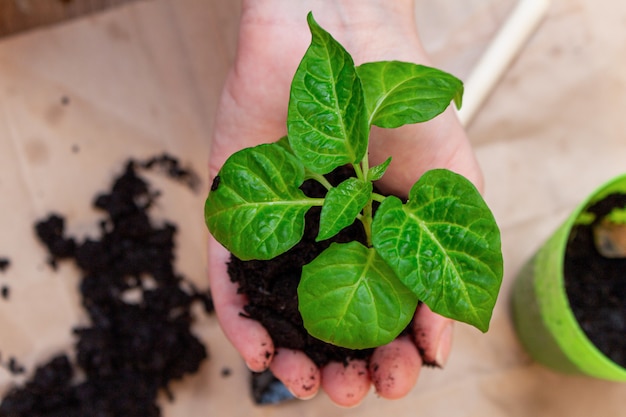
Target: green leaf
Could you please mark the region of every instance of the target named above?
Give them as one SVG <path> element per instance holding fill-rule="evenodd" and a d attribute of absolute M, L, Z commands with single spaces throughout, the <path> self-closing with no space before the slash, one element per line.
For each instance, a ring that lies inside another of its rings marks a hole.
<path fill-rule="evenodd" d="M 371 181 L 376 181 L 382 178 L 382 177 L 386 171 L 391 162 L 392 158 L 390 156 L 388 159 L 381 164 L 378 165 L 371 168 L 368 172 L 368 180 Z"/>
<path fill-rule="evenodd" d="M 406 205 L 394 196 L 387 197 L 378 208 L 372 225 L 373 245 L 405 284 L 425 303 L 438 314 L 471 324 L 483 331 L 487 331 L 502 279 L 502 260 L 499 228 L 491 212 L 474 186 L 464 177 L 446 170 L 433 170 L 424 174 L 411 190 Z"/>
<path fill-rule="evenodd" d="M 326 195 L 322 208 L 320 218 L 320 226 L 317 241 L 325 240 L 335 235 L 344 228 L 352 224 L 355 220 L 360 212 L 370 199 L 373 188 L 372 183 L 363 181 L 353 177 L 346 180 L 341 183 L 336 187 L 331 188 Z"/>
<path fill-rule="evenodd" d="M 358 163 L 362 160 L 366 152 L 369 132 L 362 89 L 353 61 L 345 49 L 315 22 L 309 13 L 308 21 L 312 35 L 312 41 L 297 70 L 291 85 L 291 89 L 287 120 L 288 136 L 293 151 L 309 169 L 319 174 L 325 174 L 342 165 Z"/>
<path fill-rule="evenodd" d="M 298 288 L 299 307 L 305 327 L 311 335 L 325 342 L 352 349 L 362 349 L 383 345 L 395 339 L 412 319 L 417 305 L 417 299 L 398 279 L 392 270 L 378 255 L 374 249 L 369 249 L 356 241 L 344 244 L 334 243 L 314 260 L 303 268 L 302 278 Z"/>
<path fill-rule="evenodd" d="M 212 235 L 224 246 L 236 256 L 243 260 L 256 259 L 264 260 L 272 258 L 288 250 L 302 238 L 304 230 L 304 216 L 310 207 L 316 204 L 316 200 L 308 198 L 298 187 L 302 184 L 304 176 L 304 167 L 295 157 L 287 152 L 277 142 L 244 149 L 230 156 L 218 174 L 219 180 L 215 181 L 205 203 L 205 221 Z"/>
<path fill-rule="evenodd" d="M 610 222 L 614 224 L 626 224 L 626 207 L 616 207 L 612 209 L 612 210 L 607 216 L 606 214 L 606 219 Z"/>
<path fill-rule="evenodd" d="M 281 147 L 290 154 L 295 156 L 295 155 L 292 149 L 287 136 L 286 135 L 282 137 L 275 143 Z"/>
<path fill-rule="evenodd" d="M 459 79 L 447 73 L 437 69 L 421 65 L 397 61 L 383 61 L 362 64 L 356 69 L 362 82 L 366 104 L 369 116 L 369 123 L 383 128 L 394 128 L 407 124 L 423 122 L 431 119 L 444 111 L 453 100 L 460 109 L 463 90 L 463 84 Z"/>

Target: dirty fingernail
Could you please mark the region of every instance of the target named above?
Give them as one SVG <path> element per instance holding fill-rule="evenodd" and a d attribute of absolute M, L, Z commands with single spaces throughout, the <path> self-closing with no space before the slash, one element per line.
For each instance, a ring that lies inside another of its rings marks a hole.
<path fill-rule="evenodd" d="M 270 351 L 266 351 L 261 355 L 254 358 L 249 358 L 244 361 L 249 370 L 253 372 L 261 372 L 267 369 L 272 360 L 273 356 Z"/>
<path fill-rule="evenodd" d="M 436 351 L 435 357 L 435 361 L 437 366 L 443 368 L 447 362 L 450 352 L 452 339 L 453 327 L 453 323 L 449 322 L 443 329 L 440 334 Z"/>
<path fill-rule="evenodd" d="M 290 393 L 291 395 L 300 400 L 306 401 L 307 400 L 314 399 L 312 398 L 316 397 L 318 391 L 313 391 L 312 393 L 302 394 L 297 393 L 289 387 L 285 386 Z"/>

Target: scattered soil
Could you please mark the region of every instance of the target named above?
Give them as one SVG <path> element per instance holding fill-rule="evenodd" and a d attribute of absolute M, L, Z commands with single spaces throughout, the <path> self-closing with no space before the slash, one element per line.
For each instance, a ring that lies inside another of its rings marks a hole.
<path fill-rule="evenodd" d="M 0 367 L 4 368 L 13 375 L 17 375 L 25 373 L 26 371 L 23 365 L 20 364 L 15 357 L 12 356 L 8 358 L 7 362 L 3 362 L 3 359 L 1 355 L 0 357 Z"/>
<path fill-rule="evenodd" d="M 0 297 L 5 300 L 8 300 L 10 296 L 10 288 L 7 284 L 2 284 L 0 287 Z M 2 273 L 6 271 L 10 265 L 10 261 L 8 258 L 0 257 L 0 273 Z"/>
<path fill-rule="evenodd" d="M 349 359 L 369 359 L 373 349 L 359 350 L 346 349 L 329 344 L 310 336 L 303 326 L 301 316 L 298 310 L 297 289 L 301 274 L 302 266 L 310 262 L 333 242 L 345 242 L 357 240 L 365 244 L 365 234 L 360 222 L 356 222 L 333 238 L 323 242 L 315 242 L 319 225 L 320 207 L 314 207 L 305 215 L 306 227 L 303 239 L 294 247 L 287 252 L 273 259 L 266 261 L 243 261 L 232 255 L 228 270 L 232 281 L 238 283 L 240 293 L 244 293 L 248 299 L 248 303 L 245 307 L 245 313 L 249 318 L 259 321 L 269 332 L 276 347 L 282 347 L 304 351 L 319 367 L 331 361 L 345 362 Z M 315 181 L 306 181 L 301 188 L 310 197 L 324 197 L 325 189 Z M 340 168 L 327 176 L 332 185 L 336 185 L 351 174 L 347 168 Z"/>
<path fill-rule="evenodd" d="M 596 214 L 596 221 L 590 225 L 578 225 L 573 228 L 569 238 L 564 265 L 564 273 L 566 290 L 574 314 L 589 339 L 606 355 L 621 366 L 626 368 L 626 306 L 626 274 L 626 258 L 605 258 L 597 250 L 594 242 L 593 227 L 615 207 L 626 207 L 626 194 L 612 194 L 590 207 L 588 211 Z"/>
<path fill-rule="evenodd" d="M 5 364 L 1 355 L 0 356 L 0 366 L 5 368 L 7 370 L 13 375 L 17 375 L 26 372 L 23 366 L 17 362 L 16 358 L 10 356 Z M 10 288 L 7 284 L 0 285 L 0 297 L 5 300 L 8 300 L 10 296 Z M 10 265 L 10 260 L 5 257 L 0 257 L 0 273 L 4 273 Z"/>
<path fill-rule="evenodd" d="M 23 365 L 20 364 L 15 357 L 10 357 L 8 362 L 6 366 L 9 371 L 10 372 L 14 375 L 17 375 L 25 373 L 26 371 Z"/>
<path fill-rule="evenodd" d="M 212 303 L 207 292 L 201 292 L 173 269 L 176 226 L 172 223 L 155 225 L 149 216 L 149 210 L 159 195 L 137 173 L 140 168 L 160 168 L 173 178 L 191 186 L 197 185 L 197 177 L 190 171 L 181 168 L 175 158 L 164 155 L 142 162 L 128 160 L 123 174 L 115 180 L 110 192 L 95 197 L 94 206 L 106 214 L 99 224 L 100 234 L 98 239 L 86 239 L 81 242 L 65 235 L 65 221 L 62 215 L 52 214 L 35 225 L 36 234 L 48 249 L 52 267 L 62 260 L 73 260 L 82 272 L 80 287 L 82 302 L 90 320 L 90 325 L 73 329 L 76 339 L 74 355 L 60 354 L 38 368 L 28 382 L 9 391 L 0 405 L 0 417 L 89 416 L 107 417 L 120 416 L 156 417 L 161 415 L 156 400 L 159 391 L 163 390 L 173 398 L 169 389 L 170 382 L 195 372 L 207 357 L 207 349 L 190 330 L 194 318 L 190 309 L 195 302 L 202 302 L 207 312 L 212 312 Z"/>

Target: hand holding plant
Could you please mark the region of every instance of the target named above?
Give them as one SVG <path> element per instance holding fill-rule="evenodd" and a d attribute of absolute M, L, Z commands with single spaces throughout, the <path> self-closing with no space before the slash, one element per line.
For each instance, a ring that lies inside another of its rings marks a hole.
<path fill-rule="evenodd" d="M 353 266 L 358 269 L 366 265 L 367 273 L 379 274 L 381 278 L 392 277 L 399 274 L 411 276 L 413 267 L 409 266 L 407 271 L 402 272 L 402 266 L 391 267 L 395 272 L 388 273 L 390 261 L 380 256 L 389 240 L 385 233 L 389 217 L 400 228 L 410 228 L 416 226 L 410 219 L 413 211 L 425 209 L 409 204 L 410 210 L 399 209 L 403 204 L 393 197 L 384 198 L 372 193 L 369 180 L 380 178 L 387 167 L 387 163 L 370 166 L 366 156 L 368 148 L 369 124 L 378 124 L 385 127 L 395 127 L 408 121 L 404 120 L 399 123 L 391 117 L 384 116 L 384 112 L 374 109 L 379 101 L 375 94 L 368 104 L 367 88 L 375 86 L 373 82 L 363 82 L 365 93 L 365 103 L 359 103 L 349 99 L 344 102 L 344 120 L 337 125 L 342 129 L 348 127 L 352 130 L 349 141 L 340 141 L 339 148 L 334 147 L 328 155 L 313 149 L 313 153 L 306 154 L 313 148 L 305 141 L 298 142 L 290 141 L 289 146 L 275 145 L 267 145 L 247 153 L 238 153 L 239 157 L 246 159 L 262 150 L 261 154 L 266 155 L 268 150 L 274 154 L 273 161 L 280 161 L 280 165 L 288 170 L 289 174 L 277 177 L 278 183 L 293 181 L 296 187 L 285 186 L 279 190 L 271 189 L 271 193 L 284 192 L 288 194 L 280 195 L 279 200 L 290 201 L 288 210 L 294 210 L 295 218 L 313 204 L 322 204 L 321 200 L 317 202 L 307 201 L 297 194 L 297 184 L 306 176 L 319 178 L 324 173 L 340 164 L 349 163 L 354 165 L 357 175 L 354 179 L 329 191 L 324 208 L 329 213 L 323 223 L 320 240 L 330 236 L 347 223 L 359 218 L 369 232 L 371 241 L 366 245 L 352 245 L 343 248 L 352 253 L 357 261 L 353 262 Z M 369 379 L 371 375 L 379 394 L 388 397 L 396 397 L 407 392 L 417 376 L 421 360 L 414 345 L 407 339 L 399 339 L 378 349 L 381 366 L 367 374 L 367 377 L 355 377 L 352 384 L 340 384 L 336 382 L 354 377 L 345 373 L 324 372 L 322 380 L 325 389 L 333 399 L 345 405 L 351 404 L 345 397 L 341 398 L 340 387 L 369 386 Z M 227 254 L 213 243 L 210 257 L 212 278 L 212 288 L 216 298 L 218 314 L 226 333 L 246 359 L 251 368 L 259 370 L 269 362 L 272 354 L 271 341 L 259 326 L 236 319 L 235 316 L 244 300 L 238 299 L 223 272 Z M 259 108 L 271 110 L 271 106 L 260 106 L 255 102 L 257 106 L 245 110 L 245 106 L 229 114 L 224 113 L 228 106 L 222 106 L 212 153 L 213 169 L 220 166 L 227 154 L 219 151 L 229 147 L 240 147 L 227 139 L 255 137 L 248 143 L 239 143 L 243 146 L 253 145 L 258 137 L 253 135 L 268 133 L 268 137 L 263 136 L 261 142 L 271 142 L 285 133 L 272 113 L 268 114 L 257 113 Z M 456 135 L 449 138 L 435 148 L 432 147 L 432 136 L 421 138 L 410 147 L 416 154 L 414 158 L 422 164 L 419 168 L 408 165 L 400 166 L 395 172 L 391 169 L 396 163 L 394 153 L 394 162 L 383 179 L 388 175 L 394 177 L 403 176 L 407 178 L 407 173 L 418 176 L 426 169 L 443 166 L 463 171 L 463 164 L 475 169 L 475 162 L 468 148 L 467 142 L 449 113 L 443 116 L 449 126 L 456 130 Z M 305 358 L 299 357 L 297 352 L 286 354 L 282 352 L 273 360 L 272 369 L 292 390 L 297 392 L 299 379 L 303 381 L 310 376 L 316 377 L 319 384 L 319 374 L 307 367 Z M 414 324 L 424 330 L 430 330 L 422 340 L 418 341 L 425 352 L 425 356 L 431 355 L 432 359 L 438 358 L 437 352 L 442 353 L 441 345 L 437 346 L 436 339 L 441 337 L 443 330 L 436 323 L 446 323 L 441 318 L 431 315 L 427 308 L 419 310 Z M 390 292 L 399 296 L 400 303 L 392 303 L 389 313 L 396 314 L 395 304 L 406 307 L 400 311 L 401 318 L 395 317 L 396 326 L 408 323 L 415 308 L 416 296 L 403 285 L 392 279 L 386 281 L 383 293 Z M 286 239 L 266 240 L 268 252 L 261 256 L 271 256 L 289 246 L 298 235 L 297 230 L 285 234 Z M 298 118 L 290 116 L 290 137 L 306 137 L 307 127 L 307 117 Z M 405 139 L 412 130 L 405 129 L 397 131 L 385 131 L 385 135 L 393 138 L 377 139 L 379 145 L 383 140 L 389 141 L 389 150 L 394 150 L 393 144 Z M 449 178 L 456 178 L 453 174 L 442 171 L 437 171 L 424 176 L 425 189 L 435 190 L 434 184 L 441 183 L 439 176 L 443 175 Z M 315 278 L 326 265 L 333 266 L 337 255 L 332 251 L 316 260 L 323 268 L 313 269 L 309 276 Z M 311 27 L 323 49 L 335 48 L 334 44 L 326 37 L 325 32 L 315 25 L 311 18 Z M 371 217 L 371 204 L 373 200 L 382 201 L 381 209 L 387 220 L 376 223 L 376 218 Z M 404 368 L 405 375 L 391 375 L 389 370 L 394 363 L 398 365 L 398 360 L 412 365 Z M 399 386 L 393 389 L 379 382 L 384 375 L 398 377 Z M 374 69 L 374 74 L 380 73 L 379 69 L 374 68 L 377 64 L 359 66 L 359 78 L 368 78 L 368 69 Z M 229 190 L 228 167 L 222 174 L 225 184 L 215 184 L 216 190 Z M 230 93 L 234 95 L 232 83 L 236 80 L 231 78 L 227 87 L 224 104 L 229 104 L 233 110 L 233 102 L 228 102 L 228 86 L 232 86 Z M 381 158 L 384 162 L 388 156 L 380 156 L 379 148 L 371 147 L 372 159 Z M 219 124 L 227 118 L 236 119 L 240 122 L 250 122 L 250 124 Z M 393 68 L 392 74 L 405 71 L 414 71 L 410 65 L 403 68 Z M 392 330 L 379 341 L 387 342 L 397 334 Z M 417 131 L 428 132 L 435 123 L 428 125 L 421 125 Z M 349 110 L 350 106 L 359 106 L 367 108 L 367 112 Z M 306 108 L 298 108 L 295 113 L 290 108 L 290 114 L 306 113 Z M 349 341 L 340 343 L 356 343 L 355 347 L 361 346 L 362 341 Z M 470 177 L 477 178 L 476 171 L 468 170 Z M 419 201 L 412 190 L 410 201 Z M 330 66 L 339 63 L 340 67 L 347 62 L 333 61 Z M 338 216 L 337 214 L 341 207 L 349 207 Z M 301 163 L 303 159 L 315 162 L 305 165 Z M 409 220 L 400 218 L 403 213 L 408 213 Z M 420 314 L 425 317 L 430 315 L 430 320 L 420 320 Z M 215 233 L 223 240 L 228 237 L 218 232 Z M 353 397 L 357 403 L 364 393 Z M 389 87 L 383 86 L 377 90 L 386 92 Z M 394 261 L 398 264 L 405 264 L 404 259 Z M 331 131 L 327 136 L 332 138 L 337 136 Z M 484 319 L 478 326 L 484 329 L 485 325 Z M 323 89 L 328 86 L 322 83 L 317 86 Z M 404 352 L 400 355 L 393 356 L 392 352 Z M 387 63 L 383 65 L 402 65 L 398 63 Z M 462 164 L 455 165 L 454 161 L 464 161 Z M 345 202 L 349 203 L 338 205 L 332 202 Z M 246 248 L 238 254 L 245 256 Z M 397 242 L 391 244 L 390 248 L 397 247 Z M 239 98 L 235 103 L 246 103 Z M 457 220 L 447 219 L 453 225 Z M 422 293 L 419 298 L 424 298 L 427 294 Z M 430 351 L 429 344 L 436 347 Z M 337 217 L 345 220 L 336 222 Z M 379 311 L 380 307 L 375 307 L 374 311 Z M 369 78 L 375 80 L 377 75 Z M 317 389 L 313 387 L 309 393 Z M 241 71 L 238 76 L 244 76 Z M 389 306 L 381 305 L 383 309 Z M 239 66 L 240 71 L 245 67 Z M 302 80 L 303 85 L 308 81 Z M 248 121 L 247 117 L 254 116 Z M 300 158 L 293 157 L 300 154 Z M 293 201 L 300 201 L 296 205 Z M 297 229 L 298 222 L 294 222 Z M 288 228 L 294 224 L 287 224 Z M 299 377 L 298 370 L 302 370 Z M 319 114 L 317 109 L 313 112 Z M 306 89 L 301 90 L 306 94 Z M 403 154 L 408 153 L 404 149 Z M 267 173 L 273 174 L 272 170 Z M 454 218 L 453 209 L 451 214 Z M 418 286 L 423 285 L 417 282 Z"/>

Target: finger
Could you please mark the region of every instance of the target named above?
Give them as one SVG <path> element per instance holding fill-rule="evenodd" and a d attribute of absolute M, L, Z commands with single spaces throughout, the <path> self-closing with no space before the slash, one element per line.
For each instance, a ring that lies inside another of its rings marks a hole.
<path fill-rule="evenodd" d="M 381 397 L 389 399 L 396 399 L 404 397 L 412 388 L 415 384 L 418 378 L 422 364 L 422 360 L 416 347 L 409 337 L 403 336 L 375 350 L 370 360 L 370 372 L 372 380 L 377 392 Z"/>
<path fill-rule="evenodd" d="M 425 304 L 421 304 L 418 308 L 413 321 L 413 331 L 415 342 L 423 357 L 425 363 L 441 367 L 445 365 L 448 359 L 451 347 L 453 328 L 453 321 L 449 319 L 432 312 Z"/>
<path fill-rule="evenodd" d="M 245 296 L 237 293 L 237 284 L 231 282 L 227 272 L 227 263 L 229 259 L 229 252 L 220 245 L 213 237 L 209 237 L 209 254 L 208 259 L 210 287 L 217 317 L 223 332 L 243 358 L 250 370 L 254 372 L 260 372 L 268 368 L 274 354 L 274 348 L 272 340 L 265 328 L 257 321 L 242 316 L 246 302 Z"/>
<path fill-rule="evenodd" d="M 294 396 L 302 400 L 313 398 L 319 390 L 321 378 L 320 371 L 310 358 L 300 351 L 283 348 L 278 348 L 275 353 L 274 358 L 270 365 L 270 369 L 274 376 L 279 379 Z"/>
<path fill-rule="evenodd" d="M 362 360 L 354 360 L 346 364 L 336 362 L 332 362 L 323 367 L 321 371 L 321 386 L 328 396 L 335 404 L 345 407 L 353 407 L 359 404 L 365 397 L 368 393 L 371 387 L 371 380 L 369 374 L 367 362 Z"/>

